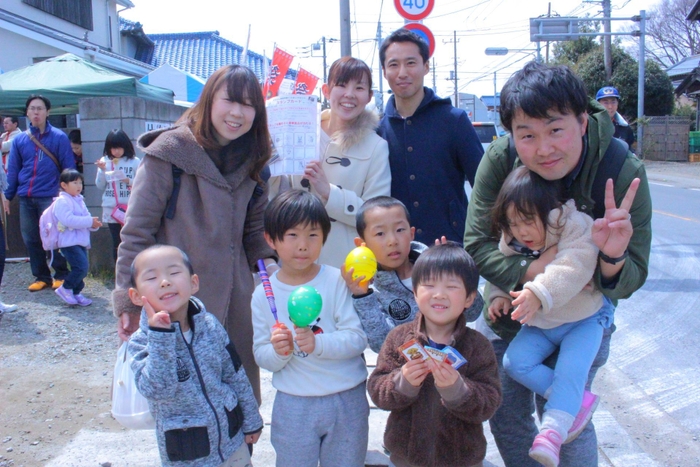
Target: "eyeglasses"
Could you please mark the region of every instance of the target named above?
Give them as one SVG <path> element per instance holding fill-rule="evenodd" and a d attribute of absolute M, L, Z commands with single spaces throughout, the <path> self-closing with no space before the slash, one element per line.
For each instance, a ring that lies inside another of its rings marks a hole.
<path fill-rule="evenodd" d="M 28 107 L 28 110 L 32 112 L 39 112 L 44 111 L 47 109 L 44 107 L 35 107 L 31 106 L 33 107 Z"/>

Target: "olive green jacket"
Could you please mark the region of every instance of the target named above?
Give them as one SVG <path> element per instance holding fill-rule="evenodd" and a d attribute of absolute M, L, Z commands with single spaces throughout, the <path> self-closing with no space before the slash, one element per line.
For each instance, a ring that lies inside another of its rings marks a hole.
<path fill-rule="evenodd" d="M 491 210 L 504 180 L 513 168 L 523 164 L 517 157 L 513 166 L 509 166 L 509 145 L 508 136 L 503 136 L 490 145 L 479 166 L 469 203 L 464 240 L 465 249 L 470 253 L 479 268 L 480 275 L 503 290 L 518 290 L 520 282 L 532 260 L 517 256 L 506 257 L 498 249 L 499 236 L 492 231 Z M 627 158 L 618 175 L 614 190 L 615 201 L 619 206 L 634 178 L 638 177 L 641 181 L 630 212 L 634 231 L 628 247 L 629 256 L 614 283 L 603 286 L 598 265 L 593 279 L 597 288 L 615 303 L 619 299 L 628 298 L 645 283 L 648 272 L 648 264 L 650 252 L 652 204 L 644 164 L 632 153 L 628 151 Z M 579 210 L 592 216 L 594 202 L 590 195 L 597 168 L 613 136 L 614 129 L 606 110 L 592 99 L 589 104 L 587 133 L 588 139 L 588 151 L 580 172 L 572 184 L 571 194 Z M 497 334 L 508 340 L 513 337 L 520 327 L 509 315 L 494 323 L 489 323 Z M 489 306 L 486 302 L 484 312 Z"/>

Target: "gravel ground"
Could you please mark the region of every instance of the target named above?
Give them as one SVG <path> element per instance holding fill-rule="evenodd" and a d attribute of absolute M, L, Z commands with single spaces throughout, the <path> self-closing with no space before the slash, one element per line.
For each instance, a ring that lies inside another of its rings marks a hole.
<path fill-rule="evenodd" d="M 98 432 L 118 432 L 124 430 L 110 416 L 112 372 L 118 343 L 114 318 L 111 313 L 109 298 L 113 283 L 108 280 L 90 277 L 86 281 L 85 295 L 95 300 L 92 305 L 84 308 L 67 306 L 50 290 L 31 293 L 25 289 L 32 279 L 28 263 L 7 264 L 0 296 L 5 303 L 15 303 L 20 307 L 17 312 L 0 316 L 0 451 L 0 467 L 44 465 L 57 456 L 83 427 Z M 651 179 L 681 179 L 695 183 L 700 181 L 700 163 L 681 163 L 647 162 L 647 168 Z M 112 465 L 105 461 L 104 467 Z"/>

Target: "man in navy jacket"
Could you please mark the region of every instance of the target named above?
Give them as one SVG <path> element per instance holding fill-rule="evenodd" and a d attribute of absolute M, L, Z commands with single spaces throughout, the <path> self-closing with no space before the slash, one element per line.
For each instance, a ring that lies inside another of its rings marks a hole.
<path fill-rule="evenodd" d="M 379 50 L 384 75 L 394 93 L 388 102 L 377 133 L 388 141 L 392 177 L 391 194 L 405 204 L 410 213 L 412 225 L 416 228 L 415 239 L 430 246 L 440 236 L 462 243 L 468 202 L 464 188 L 465 180 L 473 185 L 476 171 L 483 154 L 483 147 L 465 111 L 454 107 L 450 100 L 437 97 L 432 90 L 423 86 L 424 78 L 429 71 L 429 52 L 427 43 L 414 33 L 406 29 L 399 29 L 386 38 Z"/>
<path fill-rule="evenodd" d="M 28 287 L 30 291 L 35 292 L 51 286 L 56 289 L 61 285 L 68 272 L 66 261 L 57 249 L 53 253 L 54 257 L 52 265 L 56 274 L 53 279 L 47 263 L 47 254 L 43 249 L 39 229 L 39 220 L 42 213 L 59 193 L 59 177 L 62 170 L 76 167 L 68 137 L 61 131 L 51 126 L 48 121 L 51 104 L 48 98 L 34 94 L 26 100 L 26 114 L 30 121 L 30 130 L 32 135 L 57 158 L 60 167 L 24 132 L 13 139 L 8 162 L 8 187 L 5 191 L 5 211 L 9 213 L 10 202 L 17 194 L 20 199 L 20 226 L 23 239 L 29 254 L 32 273 L 37 279 Z"/>

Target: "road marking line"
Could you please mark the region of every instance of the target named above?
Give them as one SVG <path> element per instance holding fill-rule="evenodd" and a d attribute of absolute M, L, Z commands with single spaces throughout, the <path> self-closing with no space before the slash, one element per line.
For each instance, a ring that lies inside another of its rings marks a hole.
<path fill-rule="evenodd" d="M 660 183 L 656 182 L 649 182 L 649 184 L 660 186 L 669 187 L 673 187 L 676 185 Z"/>
<path fill-rule="evenodd" d="M 700 224 L 700 221 L 696 219 L 685 217 L 680 216 L 662 211 L 657 210 L 653 210 L 653 213 L 655 213 L 675 218 L 688 221 L 695 222 L 699 222 Z"/>

